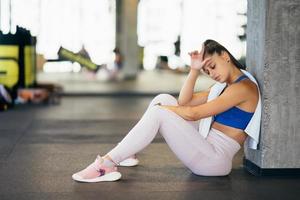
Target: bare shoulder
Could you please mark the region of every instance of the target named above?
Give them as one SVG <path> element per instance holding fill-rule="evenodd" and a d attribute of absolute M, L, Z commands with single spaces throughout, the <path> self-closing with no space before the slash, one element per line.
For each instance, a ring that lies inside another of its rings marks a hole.
<path fill-rule="evenodd" d="M 248 94 L 252 96 L 255 95 L 253 96 L 258 96 L 258 90 L 257 86 L 254 82 L 249 79 L 245 79 L 247 80 L 240 81 L 237 85 L 239 85 L 241 88 L 242 89 L 248 92 Z"/>
<path fill-rule="evenodd" d="M 246 100 L 250 100 L 250 99 L 254 100 L 254 101 L 258 99 L 258 89 L 255 83 L 248 79 L 244 80 L 243 80 L 237 83 L 235 83 L 229 86 L 228 87 L 224 92 L 224 95 L 227 95 L 231 97 L 231 98 L 236 97 L 242 100 L 242 102 Z"/>
<path fill-rule="evenodd" d="M 259 94 L 257 86 L 254 82 L 248 79 L 244 80 L 243 80 L 235 84 L 232 84 L 232 88 L 231 89 L 235 90 L 236 97 L 239 97 L 241 100 L 240 104 L 237 105 L 238 107 L 242 109 L 250 112 L 254 112 L 259 98 Z"/>

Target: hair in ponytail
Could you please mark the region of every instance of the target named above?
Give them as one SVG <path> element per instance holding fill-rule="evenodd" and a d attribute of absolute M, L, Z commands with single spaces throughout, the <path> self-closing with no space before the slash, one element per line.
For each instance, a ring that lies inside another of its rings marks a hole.
<path fill-rule="evenodd" d="M 246 67 L 244 66 L 234 58 L 230 52 L 223 46 L 217 42 L 213 40 L 209 39 L 204 42 L 204 45 L 203 60 L 206 55 L 214 55 L 212 54 L 216 53 L 220 56 L 223 51 L 227 52 L 230 58 L 230 59 L 235 66 L 240 69 L 246 69 Z"/>

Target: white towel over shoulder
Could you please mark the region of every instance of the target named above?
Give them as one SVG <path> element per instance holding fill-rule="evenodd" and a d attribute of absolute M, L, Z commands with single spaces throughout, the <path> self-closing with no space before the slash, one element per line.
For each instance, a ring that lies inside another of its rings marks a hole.
<path fill-rule="evenodd" d="M 242 70 L 244 74 L 248 76 L 249 79 L 253 81 L 257 85 L 259 92 L 259 98 L 257 106 L 253 116 L 250 121 L 248 125 L 244 131 L 248 134 L 249 137 L 248 137 L 246 142 L 249 148 L 256 149 L 259 142 L 260 127 L 261 121 L 261 97 L 259 87 L 257 82 L 253 76 L 248 72 L 244 70 Z M 201 135 L 205 138 L 206 138 L 208 134 L 211 127 L 212 121 L 212 117 L 206 117 L 208 118 L 201 119 L 199 125 L 199 131 Z M 218 97 L 225 87 L 227 83 L 221 83 L 217 82 L 217 83 L 213 85 L 208 96 L 208 100 L 206 101 L 210 101 Z"/>

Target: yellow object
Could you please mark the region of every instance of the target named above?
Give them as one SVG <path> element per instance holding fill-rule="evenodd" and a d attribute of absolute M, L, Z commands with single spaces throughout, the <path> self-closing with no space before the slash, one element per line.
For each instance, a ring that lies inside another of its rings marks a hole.
<path fill-rule="evenodd" d="M 35 52 L 34 46 L 25 46 L 24 49 L 24 58 L 25 76 L 25 87 L 31 86 L 34 82 L 34 74 L 35 62 L 34 58 Z"/>
<path fill-rule="evenodd" d="M 1 59 L 0 57 L 0 84 L 2 84 L 10 88 L 11 88 L 17 84 L 19 75 L 19 67 L 17 61 L 16 61 L 12 59 Z"/>
<path fill-rule="evenodd" d="M 3 58 L 15 58 L 17 61 L 19 58 L 19 46 L 17 45 L 0 45 L 0 59 Z"/>
<path fill-rule="evenodd" d="M 77 62 L 82 65 L 88 68 L 88 69 L 95 70 L 99 67 L 89 59 L 88 59 L 77 53 L 77 54 L 62 47 L 61 46 L 58 52 L 58 55 L 73 62 Z"/>

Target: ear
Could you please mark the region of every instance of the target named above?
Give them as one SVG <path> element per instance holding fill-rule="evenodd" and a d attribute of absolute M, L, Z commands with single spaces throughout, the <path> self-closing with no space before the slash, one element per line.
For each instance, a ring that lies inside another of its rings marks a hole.
<path fill-rule="evenodd" d="M 230 57 L 228 53 L 226 51 L 222 51 L 221 56 L 226 62 L 229 62 L 230 61 Z"/>

